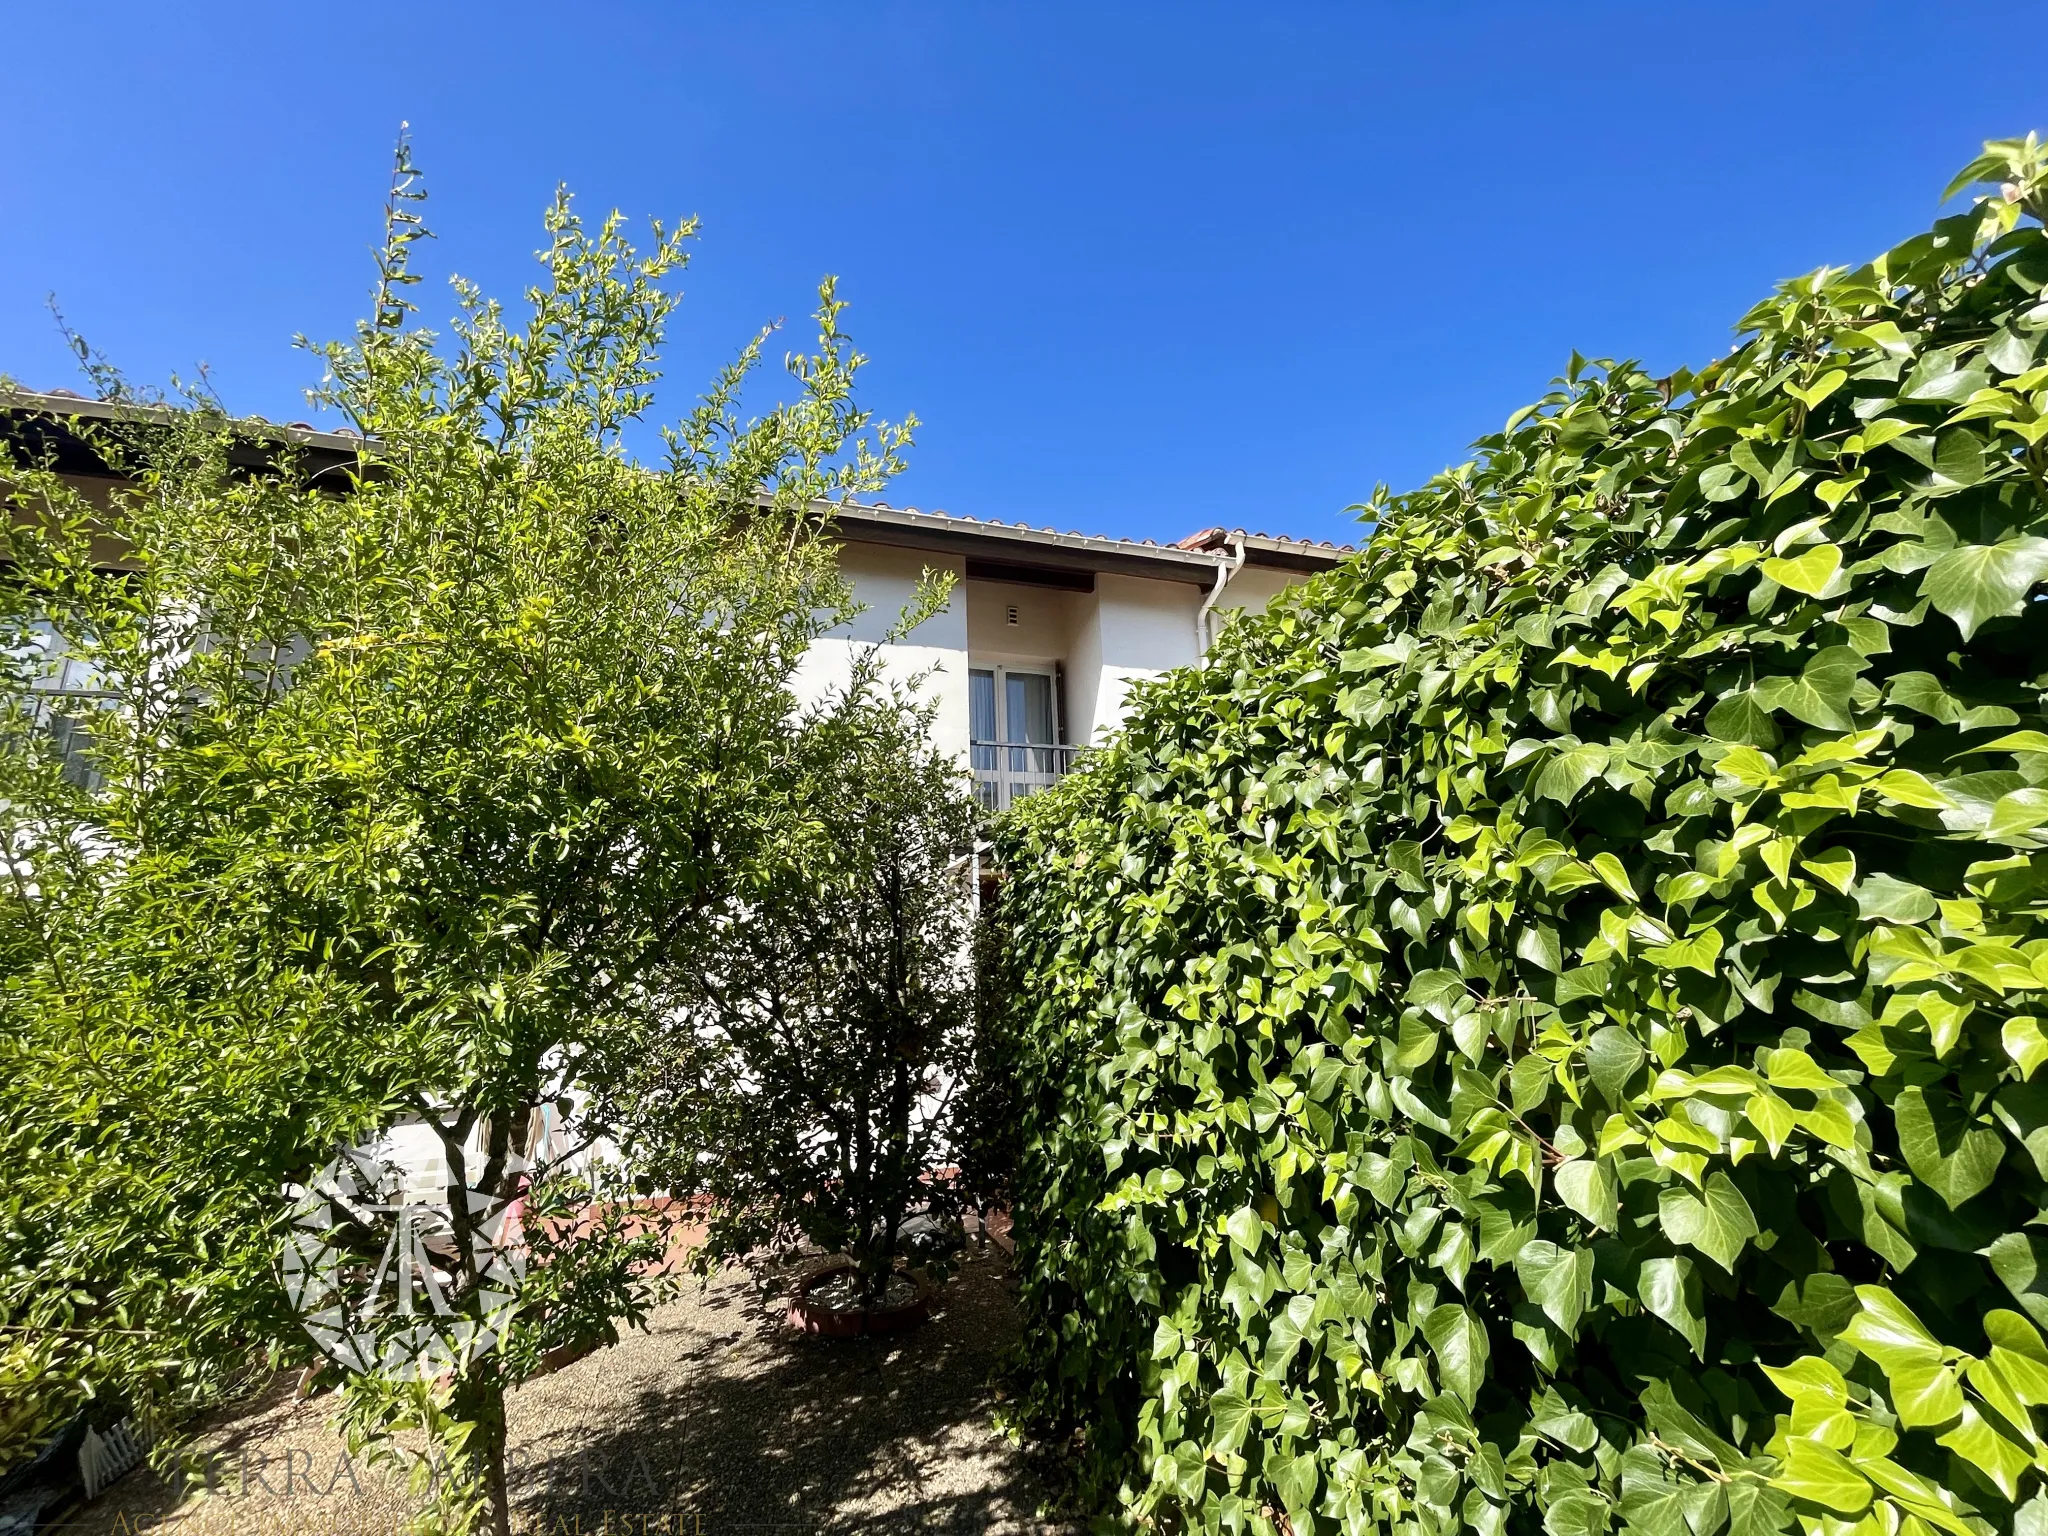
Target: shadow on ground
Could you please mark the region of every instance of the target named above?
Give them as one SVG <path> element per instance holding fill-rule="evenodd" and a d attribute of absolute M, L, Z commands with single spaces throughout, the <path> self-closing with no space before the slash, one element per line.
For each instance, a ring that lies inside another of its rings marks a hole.
<path fill-rule="evenodd" d="M 538 1432 L 524 1435 L 515 1471 L 514 1496 L 536 1531 L 594 1529 L 620 1517 L 713 1533 L 881 1531 L 971 1532 L 1051 1529 L 1032 1515 L 1045 1493 L 1024 1455 L 991 1432 L 989 1374 L 1016 1331 L 1004 1260 L 993 1253 L 971 1259 L 947 1289 L 941 1313 L 915 1334 L 872 1340 L 821 1340 L 795 1336 L 762 1306 L 746 1280 L 730 1276 L 682 1304 L 690 1324 L 674 1330 L 661 1318 L 653 1339 L 669 1341 L 670 1370 L 654 1375 L 605 1369 L 617 1349 L 592 1359 L 597 1380 L 582 1383 L 571 1371 L 532 1386 L 530 1393 L 615 1392 L 611 1422 L 592 1428 L 582 1413 L 558 1429 L 539 1429 L 548 1404 L 523 1402 L 515 1425 L 525 1429 L 530 1409 Z"/>
<path fill-rule="evenodd" d="M 931 1322 L 911 1334 L 875 1340 L 816 1340 L 793 1335 L 742 1272 L 728 1271 L 653 1314 L 649 1329 L 520 1389 L 508 1403 L 515 1530 L 529 1533 L 700 1533 L 704 1536 L 832 1536 L 855 1532 L 1036 1532 L 1068 1529 L 1034 1514 L 1049 1491 L 1030 1458 L 992 1430 L 990 1373 L 1017 1330 L 1006 1259 L 992 1250 L 968 1257 Z M 106 1536 L 156 1527 L 190 1536 L 315 1532 L 337 1536 L 393 1536 L 413 1502 L 378 1473 L 356 1465 L 339 1477 L 341 1444 L 327 1425 L 332 1401 L 297 1402 L 277 1392 L 217 1425 L 202 1444 L 258 1474 L 236 1491 L 182 1501 L 151 1472 L 134 1473 L 64 1528 Z"/>

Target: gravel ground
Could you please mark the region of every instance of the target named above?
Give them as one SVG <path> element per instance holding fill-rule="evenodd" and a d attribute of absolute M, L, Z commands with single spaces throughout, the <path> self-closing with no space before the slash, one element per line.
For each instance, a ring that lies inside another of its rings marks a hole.
<path fill-rule="evenodd" d="M 742 1272 L 728 1270 L 654 1313 L 648 1329 L 519 1389 L 508 1402 L 515 1529 L 526 1533 L 684 1533 L 795 1536 L 898 1531 L 1033 1533 L 1068 1529 L 1033 1514 L 1047 1491 L 1023 1452 L 992 1432 L 989 1373 L 1016 1329 L 1006 1258 L 994 1248 L 969 1260 L 946 1288 L 932 1322 L 891 1340 L 816 1340 L 795 1335 Z M 73 1536 L 116 1536 L 159 1527 L 182 1536 L 267 1536 L 271 1533 L 394 1536 L 414 1503 L 380 1471 L 347 1464 L 328 1421 L 332 1400 L 296 1401 L 283 1386 L 217 1422 L 200 1439 L 225 1470 L 221 1492 L 183 1499 L 147 1468 L 134 1472 L 62 1528 Z"/>

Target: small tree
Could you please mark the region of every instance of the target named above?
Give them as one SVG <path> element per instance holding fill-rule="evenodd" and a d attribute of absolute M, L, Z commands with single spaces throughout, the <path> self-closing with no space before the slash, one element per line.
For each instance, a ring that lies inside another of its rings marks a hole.
<path fill-rule="evenodd" d="M 882 694 L 862 668 L 846 698 L 822 716 L 796 812 L 806 829 L 724 929 L 705 966 L 674 996 L 675 1014 L 620 1116 L 645 1127 L 663 1183 L 711 1198 L 715 1214 L 701 1260 L 708 1264 L 798 1236 L 857 1261 L 866 1302 L 878 1300 L 895 1263 L 905 1216 L 917 1205 L 942 1215 L 956 1208 L 961 1191 L 941 1172 L 957 1162 L 957 1091 L 969 1068 L 973 1037 L 970 866 L 978 812 L 958 763 L 929 748 L 925 716 Z"/>
<path fill-rule="evenodd" d="M 635 251 L 615 215 L 592 233 L 558 195 L 523 324 L 464 283 L 451 348 L 411 322 L 419 190 L 401 145 L 374 314 L 352 343 L 325 347 L 327 399 L 363 434 L 356 460 L 319 477 L 276 431 L 229 420 L 206 400 L 70 428 L 128 480 L 102 505 L 27 449 L 0 466 L 13 508 L 0 601 L 19 675 L 0 742 L 0 828 L 11 875 L 0 932 L 1 1323 L 10 1339 L 85 1342 L 54 1390 L 164 1395 L 167 1378 L 214 1390 L 256 1344 L 294 1340 L 275 1264 L 292 1209 L 278 1191 L 407 1112 L 433 1128 L 448 1158 L 446 1293 L 470 1333 L 503 1332 L 492 1240 L 507 1205 L 524 1194 L 544 1211 L 512 1336 L 499 1349 L 458 1348 L 440 1387 L 372 1361 L 350 1381 L 353 1420 L 366 1435 L 424 1425 L 454 1459 L 446 1520 L 507 1530 L 503 1394 L 568 1327 L 586 1331 L 645 1307 L 644 1262 L 663 1247 L 614 1221 L 567 1221 L 560 1196 L 530 1189 L 534 1112 L 572 1085 L 597 1098 L 637 1033 L 807 825 L 792 817 L 810 730 L 788 685 L 795 665 L 847 602 L 816 508 L 893 473 L 909 429 L 877 428 L 851 402 L 858 367 L 825 284 L 817 353 L 790 359 L 801 397 L 744 427 L 735 400 L 762 347 L 757 338 L 666 441 L 664 466 L 634 463 L 621 438 L 648 410 L 690 225 Z M 90 699 L 38 696 L 52 640 L 96 681 Z M 69 770 L 52 748 L 51 722 L 89 742 Z"/>

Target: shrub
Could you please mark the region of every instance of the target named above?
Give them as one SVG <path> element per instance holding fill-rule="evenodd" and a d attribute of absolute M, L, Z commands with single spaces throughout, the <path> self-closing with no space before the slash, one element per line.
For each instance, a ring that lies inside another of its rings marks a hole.
<path fill-rule="evenodd" d="M 2041 1530 L 2048 1454 L 2032 1412 L 2048 1400 L 2048 1075 L 2048 732 L 2042 709 L 2048 616 L 2032 592 L 2048 572 L 2048 159 L 2032 139 L 1996 145 L 1964 174 L 2010 184 L 1862 268 L 1797 279 L 1745 317 L 1735 353 L 1694 376 L 1582 363 L 1456 470 L 1405 496 L 1375 495 L 1365 552 L 1146 693 L 1120 742 L 1003 825 L 1013 1012 L 1026 1075 L 1017 1215 L 1030 1417 L 1085 1429 L 1089 1486 L 1163 1528 L 1661 1535 Z"/>
<path fill-rule="evenodd" d="M 856 1262 L 865 1304 L 879 1301 L 905 1247 L 905 1220 L 919 1211 L 945 1225 L 967 1193 L 946 1171 L 959 1165 L 961 1083 L 972 1067 L 973 1030 L 970 913 L 963 896 L 962 854 L 975 840 L 978 810 L 957 761 L 929 747 L 930 714 L 880 685 L 873 651 L 857 663 L 854 684 L 811 718 L 819 747 L 792 795 L 792 817 L 805 831 L 749 890 L 743 915 L 724 925 L 665 996 L 669 1019 L 635 1031 L 644 1066 L 625 1083 L 618 1118 L 641 1128 L 649 1171 L 675 1194 L 709 1197 L 707 1240 L 692 1255 L 699 1269 L 801 1239 Z"/>

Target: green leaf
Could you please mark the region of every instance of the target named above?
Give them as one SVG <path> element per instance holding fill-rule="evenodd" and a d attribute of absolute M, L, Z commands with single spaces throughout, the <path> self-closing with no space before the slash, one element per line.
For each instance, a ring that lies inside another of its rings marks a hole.
<path fill-rule="evenodd" d="M 1761 1482 L 1742 1479 L 1730 1483 L 1726 1491 L 1729 1513 L 1729 1524 L 1725 1536 L 1776 1536 L 1791 1523 L 1791 1508 L 1784 1496 L 1775 1489 Z"/>
<path fill-rule="evenodd" d="M 1248 1253 L 1257 1253 L 1264 1239 L 1265 1226 L 1256 1208 L 1248 1206 L 1236 1210 L 1227 1220 L 1226 1229 L 1230 1238 L 1236 1246 Z"/>
<path fill-rule="evenodd" d="M 1717 1170 L 1708 1177 L 1701 1196 L 1681 1189 L 1668 1189 L 1659 1199 L 1659 1223 L 1672 1242 L 1696 1248 L 1731 1272 L 1744 1246 L 1759 1233 L 1758 1225 L 1746 1200 L 1725 1173 Z"/>
<path fill-rule="evenodd" d="M 1952 551 L 1927 568 L 1919 588 L 1939 612 L 1954 620 L 1966 641 L 1989 619 L 2020 614 L 2030 590 L 2048 574 L 2048 539 L 2024 535 L 1993 545 L 1968 545 Z"/>
<path fill-rule="evenodd" d="M 1532 792 L 1537 799 L 1553 799 L 1567 805 L 1595 778 L 1605 771 L 1609 760 L 1609 748 L 1596 744 L 1582 744 L 1568 748 L 1554 756 L 1538 776 Z"/>
<path fill-rule="evenodd" d="M 1579 1322 L 1592 1298 L 1593 1256 L 1589 1249 L 1567 1249 L 1544 1239 L 1527 1244 L 1515 1260 L 1525 1296 L 1546 1314 L 1568 1338 L 1575 1337 Z"/>
<path fill-rule="evenodd" d="M 1810 547 L 1795 558 L 1775 558 L 1763 560 L 1761 568 L 1764 575 L 1780 585 L 1807 595 L 1818 597 L 1829 587 L 1843 563 L 1842 551 L 1838 546 L 1824 543 Z"/>
<path fill-rule="evenodd" d="M 1516 938 L 1515 951 L 1517 957 L 1553 974 L 1561 971 L 1563 959 L 1561 945 L 1554 927 L 1547 924 L 1535 923 L 1524 927 Z"/>
<path fill-rule="evenodd" d="M 1837 1452 L 1807 1440 L 1793 1440 L 1779 1474 L 1771 1480 L 1773 1486 L 1793 1496 L 1843 1514 L 1858 1514 L 1869 1505 L 1873 1490 L 1868 1480 Z"/>
<path fill-rule="evenodd" d="M 1646 1054 L 1642 1046 L 1628 1030 L 1620 1026 L 1608 1025 L 1594 1032 L 1586 1047 L 1587 1069 L 1596 1087 L 1611 1104 L 1620 1105 L 1625 1101 L 1627 1084 L 1642 1065 Z"/>
<path fill-rule="evenodd" d="M 1942 1361 L 1942 1347 L 1909 1309 L 1884 1287 L 1863 1284 L 1855 1289 L 1862 1309 L 1851 1320 L 1840 1336 L 1888 1372 L 1902 1368 L 1938 1364 Z"/>
<path fill-rule="evenodd" d="M 1591 866 L 1609 888 L 1631 903 L 1639 899 L 1621 861 L 1613 853 L 1602 851 L 1594 854 L 1590 861 Z"/>
<path fill-rule="evenodd" d="M 1704 499 L 1711 503 L 1732 500 L 1742 495 L 1748 484 L 1748 478 L 1741 469 L 1731 464 L 1716 464 L 1705 470 L 1700 476 L 1699 485 Z"/>
<path fill-rule="evenodd" d="M 1254 1406 L 1243 1393 L 1226 1388 L 1213 1394 L 1209 1400 L 1212 1434 L 1209 1448 L 1213 1453 L 1228 1454 L 1237 1450 L 1243 1443 L 1254 1421 Z"/>
<path fill-rule="evenodd" d="M 1553 1176 L 1555 1187 L 1562 1202 L 1594 1227 L 1611 1232 L 1615 1228 L 1618 1212 L 1617 1193 L 1613 1176 L 1597 1160 L 1581 1158 L 1568 1161 L 1557 1168 Z"/>
<path fill-rule="evenodd" d="M 1550 1437 L 1571 1450 L 1582 1452 L 1591 1450 L 1599 1441 L 1598 1429 L 1589 1416 L 1566 1401 L 1554 1387 L 1547 1387 L 1535 1400 L 1530 1413 L 1530 1426 L 1538 1432 Z"/>
<path fill-rule="evenodd" d="M 1896 924 L 1922 923 L 1933 917 L 1937 909 L 1934 897 L 1922 887 L 1898 879 L 1888 874 L 1880 873 L 1867 877 L 1856 885 L 1853 892 L 1860 916 L 1867 920 L 1879 920 Z"/>
<path fill-rule="evenodd" d="M 2026 1449 L 1997 1428 L 1970 1404 L 1965 1403 L 1960 1425 L 1938 1438 L 1939 1442 L 1988 1478 L 2010 1500 L 2018 1494 L 2020 1481 L 2032 1464 L 2032 1458 Z"/>
<path fill-rule="evenodd" d="M 1938 1193 L 1952 1210 L 1989 1186 L 2004 1155 L 2005 1139 L 1993 1128 L 1972 1122 L 1951 1097 L 1937 1089 L 1910 1087 L 1901 1091 L 1892 1103 L 1901 1154 L 1917 1177 Z"/>
<path fill-rule="evenodd" d="M 1589 1490 L 1573 1490 L 1550 1501 L 1544 1509 L 1543 1528 L 1548 1536 L 1603 1536 L 1609 1522 L 1609 1504 L 1600 1494 Z"/>
<path fill-rule="evenodd" d="M 1291 1360 L 1302 1344 L 1314 1331 L 1315 1297 L 1307 1294 L 1297 1294 L 1290 1298 L 1285 1309 L 1271 1315 L 1261 1372 L 1268 1380 L 1284 1381 Z"/>
<path fill-rule="evenodd" d="M 1433 1308 L 1423 1319 L 1423 1333 L 1438 1361 L 1440 1378 L 1445 1388 L 1469 1406 L 1473 1403 L 1484 1380 L 1489 1350 L 1485 1329 L 1463 1305 L 1449 1303 Z"/>
<path fill-rule="evenodd" d="M 1830 730 L 1846 731 L 1855 728 L 1850 703 L 1857 676 L 1870 665 L 1869 660 L 1849 646 L 1832 646 L 1817 653 L 1808 661 L 1797 678 L 1773 677 L 1760 680 L 1753 689 L 1759 701 L 1769 708 L 1786 713 L 1807 724 Z"/>
<path fill-rule="evenodd" d="M 1934 1363 L 1902 1366 L 1887 1372 L 1893 1409 L 1902 1424 L 1909 1428 L 1933 1427 L 1945 1423 L 1959 1415 L 1963 1406 L 1962 1391 L 1952 1371 L 1945 1365 Z"/>
<path fill-rule="evenodd" d="M 1645 1261 L 1640 1271 L 1637 1294 L 1646 1309 L 1678 1331 L 1687 1341 L 1696 1356 L 1704 1357 L 1706 1342 L 1706 1323 L 1703 1309 L 1701 1284 L 1693 1261 L 1683 1256 L 1666 1256 Z"/>
<path fill-rule="evenodd" d="M 1746 688 L 1721 698 L 1710 708 L 1705 719 L 1705 729 L 1718 741 L 1768 748 L 1780 744 L 1782 736 L 1773 718 L 1773 712 L 1759 699 L 1755 690 Z"/>

